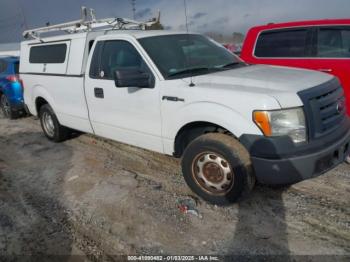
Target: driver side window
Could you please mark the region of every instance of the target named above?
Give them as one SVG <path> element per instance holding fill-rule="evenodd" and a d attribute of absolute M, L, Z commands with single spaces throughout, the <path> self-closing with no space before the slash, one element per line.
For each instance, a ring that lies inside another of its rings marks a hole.
<path fill-rule="evenodd" d="M 150 72 L 146 64 L 138 52 L 133 45 L 126 41 L 120 40 L 112 40 L 98 43 L 96 47 L 95 53 L 92 62 L 90 74 L 90 77 L 102 79 L 113 80 L 114 78 L 114 72 L 117 70 L 137 70 L 141 72 Z"/>

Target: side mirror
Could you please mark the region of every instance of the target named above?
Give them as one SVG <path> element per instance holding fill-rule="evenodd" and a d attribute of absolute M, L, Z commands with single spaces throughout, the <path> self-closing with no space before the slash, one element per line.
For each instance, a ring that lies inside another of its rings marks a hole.
<path fill-rule="evenodd" d="M 154 87 L 153 78 L 150 73 L 138 70 L 139 69 L 119 69 L 115 71 L 114 79 L 115 77 L 115 83 L 116 87 L 120 88 L 121 87 L 131 87 L 148 88 L 152 88 Z"/>

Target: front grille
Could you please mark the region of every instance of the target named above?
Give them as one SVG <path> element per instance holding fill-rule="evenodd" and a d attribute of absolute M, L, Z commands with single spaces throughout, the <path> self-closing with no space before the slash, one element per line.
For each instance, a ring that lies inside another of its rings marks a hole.
<path fill-rule="evenodd" d="M 335 78 L 319 86 L 318 86 L 299 92 L 298 94 L 304 104 L 304 108 L 307 120 L 309 131 L 309 135 L 310 139 L 318 138 L 331 132 L 345 119 L 346 112 L 345 103 L 344 93 L 342 88 L 338 80 Z"/>

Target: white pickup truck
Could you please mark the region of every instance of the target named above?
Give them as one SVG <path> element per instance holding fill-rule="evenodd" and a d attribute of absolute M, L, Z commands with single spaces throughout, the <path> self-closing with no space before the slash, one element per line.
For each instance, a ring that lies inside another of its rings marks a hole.
<path fill-rule="evenodd" d="M 77 130 L 177 157 L 182 157 L 182 168 L 184 177 L 189 187 L 198 195 L 209 202 L 222 205 L 236 201 L 245 189 L 253 187 L 255 179 L 264 184 L 290 184 L 319 175 L 341 163 L 349 153 L 350 133 L 350 121 L 346 114 L 343 92 L 338 80 L 330 75 L 311 71 L 278 67 L 246 64 L 212 40 L 200 34 L 137 30 L 90 30 L 29 40 L 21 42 L 20 75 L 24 84 L 24 99 L 30 113 L 40 118 L 42 129 L 49 140 L 59 142 L 67 138 L 71 129 Z"/>

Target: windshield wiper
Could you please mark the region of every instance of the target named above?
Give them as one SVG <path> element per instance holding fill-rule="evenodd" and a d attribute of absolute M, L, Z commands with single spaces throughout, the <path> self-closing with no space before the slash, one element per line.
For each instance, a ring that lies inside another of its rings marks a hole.
<path fill-rule="evenodd" d="M 173 73 L 169 75 L 168 76 L 168 77 L 172 77 L 180 75 L 193 74 L 202 72 L 206 72 L 210 71 L 210 68 L 206 67 L 200 67 L 198 68 L 190 68 L 186 69 Z"/>

